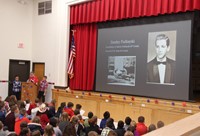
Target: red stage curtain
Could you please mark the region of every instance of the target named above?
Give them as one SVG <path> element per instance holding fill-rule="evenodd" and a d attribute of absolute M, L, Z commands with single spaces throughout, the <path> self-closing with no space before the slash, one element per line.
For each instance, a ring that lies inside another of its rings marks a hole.
<path fill-rule="evenodd" d="M 70 79 L 70 81 L 69 85 L 71 89 L 84 90 L 93 90 L 95 74 L 96 58 L 96 41 L 97 31 L 96 24 L 88 24 L 86 25 L 79 25 L 73 26 L 73 30 L 76 30 L 76 32 L 74 36 L 75 40 L 76 52 L 75 64 L 73 65 L 75 66 L 74 71 L 74 78 Z"/>
<path fill-rule="evenodd" d="M 182 12 L 197 10 L 200 10 L 200 0 L 95 0 L 93 1 L 77 5 L 71 6 L 70 11 L 70 24 L 81 24 L 86 23 L 101 22 L 111 20 L 117 20 L 129 18 L 148 16 L 156 16 L 160 14 L 168 14 Z"/>

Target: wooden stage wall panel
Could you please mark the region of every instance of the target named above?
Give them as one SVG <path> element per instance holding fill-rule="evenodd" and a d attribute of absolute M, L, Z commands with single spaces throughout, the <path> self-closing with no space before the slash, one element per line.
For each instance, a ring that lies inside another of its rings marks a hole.
<path fill-rule="evenodd" d="M 124 121 L 126 116 L 130 116 L 131 118 L 137 122 L 137 118 L 141 115 L 145 117 L 146 121 L 145 121 L 148 126 L 152 123 L 156 124 L 159 120 L 162 120 L 165 124 L 169 124 L 186 117 L 194 114 L 200 111 L 199 107 L 199 103 L 190 103 L 188 102 L 186 106 L 183 106 L 183 102 L 179 101 L 173 101 L 174 105 L 172 107 L 171 102 L 173 102 L 169 100 L 155 99 L 150 99 L 142 97 L 134 97 L 133 101 L 131 96 L 118 95 L 112 94 L 112 98 L 108 98 L 110 94 L 102 93 L 101 92 L 102 97 L 101 95 L 100 97 L 100 93 L 94 92 L 90 92 L 75 91 L 67 92 L 64 90 L 53 89 L 53 93 L 52 98 L 57 100 L 56 107 L 58 107 L 59 106 L 61 102 L 70 102 L 70 101 L 74 103 L 74 105 L 78 104 L 78 103 L 82 105 L 82 109 L 86 111 L 83 115 L 87 116 L 88 112 L 91 111 L 97 116 L 100 118 L 103 118 L 103 114 L 105 111 L 109 111 L 111 113 L 111 117 L 116 121 L 122 120 Z M 192 111 L 192 113 L 188 113 L 188 109 Z M 126 99 L 122 98 L 126 97 Z M 149 101 L 146 100 L 148 99 Z"/>
<path fill-rule="evenodd" d="M 97 115 L 97 102 L 94 100 L 88 100 L 73 98 L 67 97 L 67 100 L 66 97 L 60 96 L 58 100 L 59 105 L 61 102 L 70 102 L 70 101 L 74 103 L 74 109 L 76 104 L 80 104 L 82 105 L 82 109 L 84 109 L 86 111 L 84 115 L 86 115 L 87 117 L 88 112 L 92 111 L 94 114 L 95 115 Z"/>

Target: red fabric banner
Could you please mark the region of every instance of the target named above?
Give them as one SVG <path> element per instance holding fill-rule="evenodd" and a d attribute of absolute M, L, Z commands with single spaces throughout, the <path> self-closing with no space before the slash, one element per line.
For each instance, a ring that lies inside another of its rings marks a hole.
<path fill-rule="evenodd" d="M 81 24 L 106 21 L 117 20 L 130 18 L 148 16 L 155 16 L 161 14 L 168 14 L 182 12 L 197 10 L 200 10 L 200 0 L 95 0 L 93 1 L 77 5 L 71 6 L 70 11 L 70 24 L 74 25 L 77 24 Z"/>

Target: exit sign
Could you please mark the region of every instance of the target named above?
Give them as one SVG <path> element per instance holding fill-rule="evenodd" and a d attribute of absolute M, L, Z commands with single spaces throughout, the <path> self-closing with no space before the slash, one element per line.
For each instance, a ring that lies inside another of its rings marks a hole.
<path fill-rule="evenodd" d="M 24 48 L 24 43 L 19 43 L 18 46 L 18 48 Z"/>

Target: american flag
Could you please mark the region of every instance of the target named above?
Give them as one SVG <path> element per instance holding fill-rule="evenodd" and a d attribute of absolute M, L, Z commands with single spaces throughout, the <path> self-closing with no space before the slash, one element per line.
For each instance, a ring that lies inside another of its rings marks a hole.
<path fill-rule="evenodd" d="M 74 60 L 76 56 L 76 52 L 74 39 L 74 35 L 72 35 L 72 38 L 70 51 L 70 55 L 68 63 L 67 72 L 69 76 L 70 79 L 74 77 Z"/>

